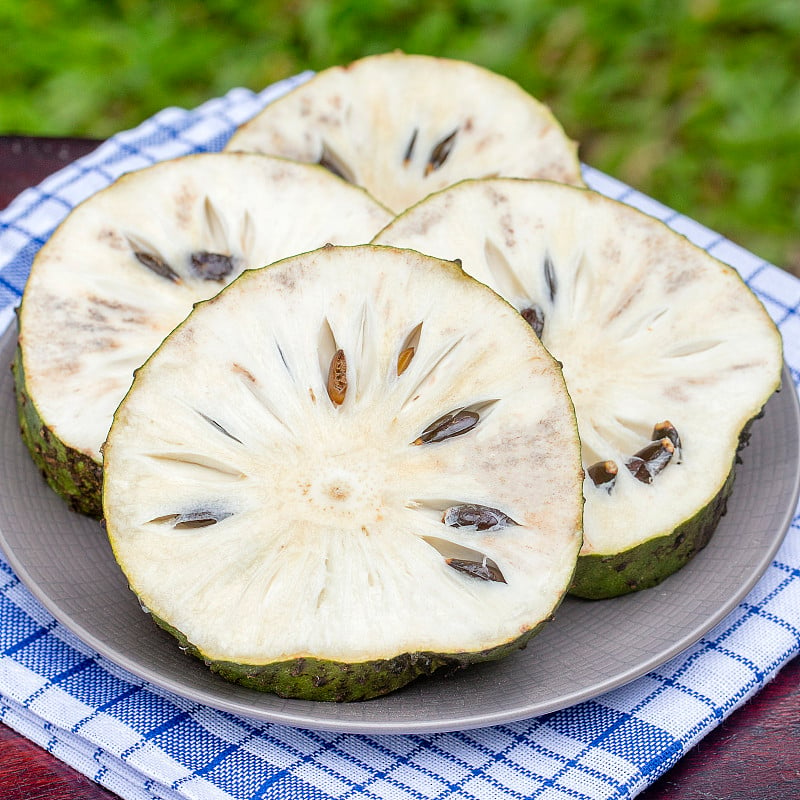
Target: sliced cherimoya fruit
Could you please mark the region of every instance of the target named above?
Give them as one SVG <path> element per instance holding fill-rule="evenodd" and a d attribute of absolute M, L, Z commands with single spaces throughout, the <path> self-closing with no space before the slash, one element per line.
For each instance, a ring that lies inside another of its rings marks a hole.
<path fill-rule="evenodd" d="M 781 337 L 766 312 L 737 273 L 655 219 L 591 191 L 539 181 L 499 180 L 467 181 L 426 200 L 394 221 L 375 241 L 416 248 L 443 258 L 461 258 L 466 271 L 494 288 L 514 305 L 560 362 L 577 412 L 586 476 L 585 538 L 572 592 L 587 597 L 606 597 L 652 586 L 687 562 L 707 541 L 725 510 L 741 435 L 779 385 L 782 361 Z"/>
<path fill-rule="evenodd" d="M 466 62 L 397 52 L 363 58 L 347 66 L 330 67 L 270 105 L 236 131 L 225 149 L 265 152 L 321 164 L 351 182 L 361 185 L 388 207 L 398 213 L 430 193 L 465 178 L 502 175 L 546 179 L 582 185 L 576 145 L 567 136 L 548 108 L 507 78 Z"/>
<path fill-rule="evenodd" d="M 220 675 L 248 686 L 288 696 L 332 700 L 361 700 L 396 689 L 421 674 L 503 656 L 524 644 L 553 613 L 570 583 L 581 542 L 582 474 L 577 427 L 560 368 L 510 305 L 453 265 L 409 251 L 369 247 L 326 248 L 244 274 L 214 299 L 198 306 L 139 371 L 114 420 L 105 450 L 104 506 L 107 529 L 115 555 L 132 588 L 157 621 Z"/>
<path fill-rule="evenodd" d="M 283 257 L 329 244 L 358 244 L 369 240 L 392 216 L 363 190 L 349 185 L 318 167 L 260 155 L 204 154 L 180 158 L 127 174 L 74 209 L 36 256 L 21 304 L 19 346 L 15 366 L 18 405 L 24 440 L 51 486 L 79 512 L 100 515 L 101 449 L 117 406 L 130 385 L 133 372 L 188 313 L 194 303 L 214 295 L 246 267 L 260 267 Z"/>

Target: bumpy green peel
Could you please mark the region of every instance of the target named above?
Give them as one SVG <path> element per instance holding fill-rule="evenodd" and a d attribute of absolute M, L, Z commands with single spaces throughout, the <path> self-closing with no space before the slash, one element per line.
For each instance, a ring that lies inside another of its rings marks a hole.
<path fill-rule="evenodd" d="M 258 691 L 271 692 L 282 697 L 321 701 L 352 702 L 372 699 L 395 691 L 420 677 L 426 677 L 434 674 L 449 675 L 472 664 L 501 659 L 524 647 L 552 617 L 548 618 L 512 641 L 478 652 L 445 654 L 430 652 L 403 653 L 392 658 L 350 663 L 303 657 L 275 663 L 249 665 L 209 659 L 178 630 L 151 612 L 151 617 L 158 625 L 176 638 L 182 650 L 204 662 L 211 670 L 227 680 Z"/>
<path fill-rule="evenodd" d="M 655 586 L 687 564 L 695 555 L 707 545 L 721 518 L 725 514 L 728 498 L 733 488 L 735 470 L 731 470 L 723 488 L 714 499 L 696 514 L 675 529 L 670 535 L 653 538 L 633 548 L 613 555 L 593 554 L 580 556 L 570 594 L 587 599 L 604 599 L 637 591 Z"/>
<path fill-rule="evenodd" d="M 102 468 L 91 456 L 66 446 L 50 430 L 40 416 L 38 410 L 26 391 L 25 375 L 21 350 L 18 344 L 12 367 L 21 436 L 35 463 L 51 488 L 64 499 L 73 511 L 97 518 L 102 516 L 101 496 Z"/>

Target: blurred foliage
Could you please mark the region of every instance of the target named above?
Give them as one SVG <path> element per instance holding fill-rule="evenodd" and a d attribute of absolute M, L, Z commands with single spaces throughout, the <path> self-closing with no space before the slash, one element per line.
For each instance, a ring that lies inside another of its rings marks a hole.
<path fill-rule="evenodd" d="M 794 0 L 611 0 L 565 3 L 558 0 L 291 0 L 168 0 L 0 0 L 0 132 L 103 137 L 134 125 L 166 105 L 190 107 L 239 85 L 255 89 L 307 68 L 317 69 L 393 48 L 470 60 L 507 75 L 551 107 L 569 134 L 580 142 L 582 159 L 700 221 L 777 264 L 800 274 L 800 5 Z"/>

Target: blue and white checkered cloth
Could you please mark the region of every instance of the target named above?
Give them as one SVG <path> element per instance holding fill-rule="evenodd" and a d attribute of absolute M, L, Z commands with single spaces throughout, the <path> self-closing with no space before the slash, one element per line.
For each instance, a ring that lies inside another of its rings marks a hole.
<path fill-rule="evenodd" d="M 544 800 L 598 800 L 633 797 L 671 767 L 690 747 L 767 682 L 800 648 L 800 518 L 796 517 L 783 546 L 759 583 L 732 614 L 687 651 L 634 682 L 597 698 L 546 716 L 477 730 L 419 735 L 361 735 L 303 730 L 240 718 L 182 699 L 139 680 L 91 650 L 47 613 L 0 558 L 0 719 L 108 789 L 129 800 L 196 798 L 203 800 L 309 799 L 474 800 L 537 798 Z M 20 195 L 0 216 L 0 333 L 6 327 L 19 300 L 35 252 L 73 205 L 127 171 L 185 153 L 220 149 L 234 128 L 305 75 L 255 93 L 238 89 L 195 110 L 166 109 L 132 131 L 118 134 L 94 152 Z M 796 385 L 800 377 L 800 282 L 706 229 L 589 168 L 586 180 L 596 189 L 637 206 L 659 218 L 740 271 L 765 304 L 783 332 L 786 358 Z"/>

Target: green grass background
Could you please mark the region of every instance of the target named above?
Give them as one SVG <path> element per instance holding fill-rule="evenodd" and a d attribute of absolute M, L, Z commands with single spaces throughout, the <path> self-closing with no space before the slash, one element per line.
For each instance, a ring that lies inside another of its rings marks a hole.
<path fill-rule="evenodd" d="M 800 2 L 796 0 L 589 0 L 567 3 L 551 0 L 273 0 L 173 0 L 0 0 L 0 132 L 103 137 L 136 124 L 167 104 L 191 107 L 238 85 L 255 89 L 307 68 L 319 69 L 369 54 L 394 49 L 466 59 L 511 77 L 552 108 L 569 134 L 580 142 L 582 159 L 713 228 L 774 263 L 800 275 Z"/>

